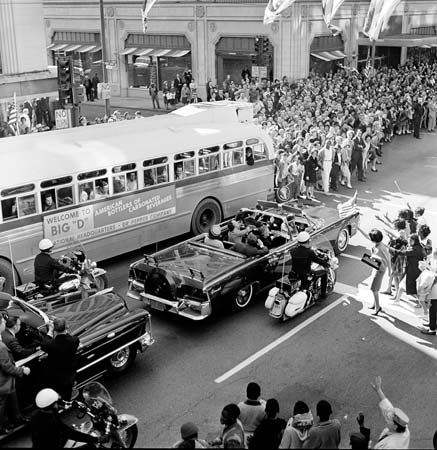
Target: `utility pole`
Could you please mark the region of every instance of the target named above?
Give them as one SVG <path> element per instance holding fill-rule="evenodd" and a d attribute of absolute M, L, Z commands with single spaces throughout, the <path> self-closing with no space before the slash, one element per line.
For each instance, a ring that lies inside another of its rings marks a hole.
<path fill-rule="evenodd" d="M 99 0 L 100 12 L 100 21 L 101 35 L 102 57 L 102 61 L 101 63 L 102 67 L 102 71 L 103 83 L 108 83 L 108 79 L 106 65 L 107 62 L 106 43 L 105 24 L 103 0 Z M 105 102 L 105 113 L 108 119 L 110 115 L 110 99 L 106 97 Z"/>

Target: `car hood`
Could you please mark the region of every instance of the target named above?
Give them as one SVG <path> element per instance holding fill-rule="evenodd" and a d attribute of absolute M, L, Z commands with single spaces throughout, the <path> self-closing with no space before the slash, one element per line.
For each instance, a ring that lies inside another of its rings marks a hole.
<path fill-rule="evenodd" d="M 206 248 L 198 244 L 184 242 L 169 249 L 156 253 L 153 255 L 159 268 L 176 275 L 185 283 L 192 284 L 193 279 L 200 280 L 206 282 L 226 270 L 227 271 L 243 263 L 245 259 L 241 256 L 229 251 L 217 251 L 214 249 Z"/>
<path fill-rule="evenodd" d="M 105 327 L 111 323 L 118 322 L 125 316 L 129 316 L 129 312 L 123 300 L 114 293 L 106 293 L 104 294 L 98 294 L 64 306 L 57 306 L 55 310 L 48 314 L 51 318 L 64 318 L 68 325 L 71 334 L 79 336 L 81 338 L 90 333 L 94 333 L 97 329 Z"/>

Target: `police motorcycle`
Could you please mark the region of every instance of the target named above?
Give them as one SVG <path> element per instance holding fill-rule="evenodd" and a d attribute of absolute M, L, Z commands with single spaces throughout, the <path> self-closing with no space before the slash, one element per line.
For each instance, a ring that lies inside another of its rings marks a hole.
<path fill-rule="evenodd" d="M 333 291 L 336 280 L 336 271 L 338 267 L 338 259 L 335 255 L 331 243 L 322 235 L 313 238 L 312 247 L 317 256 L 328 263 L 328 268 L 316 263 L 311 263 L 311 271 L 308 275 L 308 279 L 310 283 L 309 289 L 305 290 L 301 289 L 301 281 L 296 277 L 285 275 L 277 281 L 275 287 L 271 288 L 265 302 L 265 307 L 269 312 L 269 316 L 275 319 L 283 321 L 289 320 L 314 305 L 321 298 L 321 279 L 323 275 L 327 274 L 327 288 L 326 293 L 329 294 Z"/>
<path fill-rule="evenodd" d="M 42 288 L 32 282 L 27 283 L 16 287 L 16 295 L 21 299 L 27 301 L 38 301 L 43 300 L 47 302 L 58 300 L 67 300 L 72 297 L 76 297 L 85 293 L 91 294 L 107 288 L 109 284 L 106 272 L 104 269 L 97 267 L 97 263 L 86 257 L 86 255 L 83 249 L 75 249 L 59 257 L 58 262 L 72 269 L 73 273 L 62 273 L 58 279 L 57 286 L 51 285 L 46 285 Z"/>
<path fill-rule="evenodd" d="M 96 437 L 106 436 L 105 442 L 98 445 L 101 448 L 133 448 L 136 442 L 138 435 L 138 418 L 129 414 L 119 414 L 113 404 L 113 400 L 107 390 L 101 383 L 93 381 L 86 384 L 83 388 L 81 394 L 77 397 L 81 400 L 66 401 L 62 401 L 62 407 L 59 413 L 61 421 L 66 425 L 76 430 L 86 434 L 90 434 Z M 84 447 L 85 443 L 71 440 L 68 440 L 64 447 L 67 448 L 75 448 Z M 89 449 L 89 444 L 86 445 Z"/>

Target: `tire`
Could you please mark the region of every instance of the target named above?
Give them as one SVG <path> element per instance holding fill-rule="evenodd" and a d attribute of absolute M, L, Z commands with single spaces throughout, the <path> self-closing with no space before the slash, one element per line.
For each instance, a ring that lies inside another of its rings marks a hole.
<path fill-rule="evenodd" d="M 345 227 L 340 230 L 337 236 L 337 238 L 333 247 L 336 255 L 344 252 L 347 248 L 350 240 L 350 236 L 349 231 L 347 227 Z"/>
<path fill-rule="evenodd" d="M 136 423 L 129 428 L 124 431 L 125 432 L 120 433 L 125 445 L 125 448 L 134 448 L 138 435 L 138 427 Z M 120 448 L 119 444 L 113 443 L 110 448 Z"/>
<path fill-rule="evenodd" d="M 121 373 L 128 369 L 133 363 L 136 357 L 137 351 L 136 346 L 132 345 L 120 350 L 109 358 L 109 370 L 114 373 Z"/>
<path fill-rule="evenodd" d="M 276 200 L 280 203 L 282 203 L 287 202 L 291 200 L 291 190 L 287 185 L 280 188 L 276 189 L 276 194 L 275 192 Z"/>
<path fill-rule="evenodd" d="M 13 268 L 11 263 L 3 259 L 0 259 L 0 277 L 5 277 L 5 283 L 3 288 L 3 292 L 13 294 L 14 290 L 14 276 L 15 278 L 15 282 L 18 286 L 19 281 L 17 272 Z"/>
<path fill-rule="evenodd" d="M 191 229 L 192 233 L 196 235 L 208 232 L 212 225 L 220 223 L 223 219 L 221 207 L 219 203 L 215 200 L 211 198 L 208 198 L 201 201 L 197 206 L 193 214 L 191 222 Z"/>
<path fill-rule="evenodd" d="M 327 288 L 327 294 L 329 294 L 333 292 L 335 286 L 336 280 L 336 274 L 335 270 L 331 269 L 329 269 L 328 279 Z M 329 278 L 333 279 L 332 280 L 330 283 Z"/>
<path fill-rule="evenodd" d="M 251 284 L 247 286 L 238 290 L 235 294 L 233 298 L 233 306 L 235 310 L 241 310 L 246 308 L 249 304 L 252 299 L 254 293 L 254 289 L 253 284 Z"/>

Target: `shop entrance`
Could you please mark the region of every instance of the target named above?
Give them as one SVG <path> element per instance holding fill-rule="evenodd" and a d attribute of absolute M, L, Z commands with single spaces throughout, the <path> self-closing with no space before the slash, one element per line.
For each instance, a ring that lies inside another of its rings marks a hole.
<path fill-rule="evenodd" d="M 223 82 L 229 74 L 236 85 L 241 83 L 243 71 L 247 71 L 251 74 L 250 77 L 265 78 L 271 80 L 273 79 L 273 47 L 268 37 L 264 36 L 257 36 L 255 37 L 222 37 L 216 46 L 216 70 L 218 86 L 221 88 Z"/>

